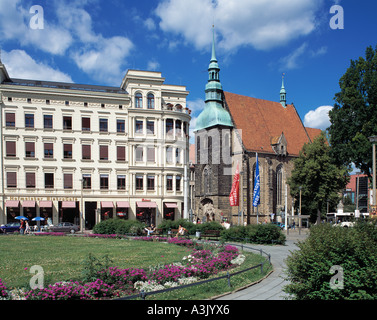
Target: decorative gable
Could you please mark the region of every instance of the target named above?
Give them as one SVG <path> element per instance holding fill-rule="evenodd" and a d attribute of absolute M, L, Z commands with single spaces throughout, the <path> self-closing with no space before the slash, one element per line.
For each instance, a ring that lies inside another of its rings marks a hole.
<path fill-rule="evenodd" d="M 287 156 L 287 141 L 285 137 L 283 131 L 282 134 L 279 136 L 272 137 L 270 138 L 271 144 L 271 146 L 276 155 L 281 156 Z"/>

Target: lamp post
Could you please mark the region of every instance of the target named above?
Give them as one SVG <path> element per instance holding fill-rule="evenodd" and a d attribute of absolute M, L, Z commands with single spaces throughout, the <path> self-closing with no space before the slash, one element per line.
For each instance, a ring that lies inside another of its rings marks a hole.
<path fill-rule="evenodd" d="M 373 158 L 373 204 L 375 207 L 376 203 L 376 148 L 375 144 L 377 141 L 377 136 L 371 136 L 370 135 L 369 140 L 372 144 Z"/>
<path fill-rule="evenodd" d="M 299 236 L 301 233 L 301 200 L 302 190 L 302 186 L 299 186 L 299 192 L 300 190 L 299 195 Z"/>

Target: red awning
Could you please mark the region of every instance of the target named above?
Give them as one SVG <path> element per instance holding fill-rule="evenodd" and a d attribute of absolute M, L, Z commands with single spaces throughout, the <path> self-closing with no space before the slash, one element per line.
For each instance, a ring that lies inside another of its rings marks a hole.
<path fill-rule="evenodd" d="M 74 201 L 62 201 L 62 208 L 76 208 L 76 202 Z"/>
<path fill-rule="evenodd" d="M 137 203 L 136 201 L 137 207 L 142 208 L 156 208 L 157 206 L 156 202 L 150 201 L 138 201 Z"/>
<path fill-rule="evenodd" d="M 166 208 L 178 208 L 178 207 L 177 203 L 173 202 L 165 202 L 164 204 Z"/>
<path fill-rule="evenodd" d="M 116 202 L 117 208 L 129 208 L 130 206 L 129 202 L 127 201 L 118 201 Z"/>
<path fill-rule="evenodd" d="M 26 200 L 22 202 L 22 206 L 26 208 L 34 208 L 35 206 L 35 201 L 33 200 Z"/>
<path fill-rule="evenodd" d="M 113 202 L 111 201 L 101 201 L 101 208 L 113 208 Z"/>
<path fill-rule="evenodd" d="M 42 208 L 52 208 L 52 201 L 39 201 L 39 207 Z"/>
<path fill-rule="evenodd" d="M 17 200 L 6 200 L 5 207 L 18 207 L 19 205 L 19 201 Z"/>

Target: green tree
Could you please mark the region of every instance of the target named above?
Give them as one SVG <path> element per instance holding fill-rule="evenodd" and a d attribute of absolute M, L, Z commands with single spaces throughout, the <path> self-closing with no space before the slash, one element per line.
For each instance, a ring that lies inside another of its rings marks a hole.
<path fill-rule="evenodd" d="M 371 144 L 367 138 L 377 134 L 377 48 L 368 47 L 366 50 L 365 58 L 361 57 L 357 60 L 351 60 L 350 66 L 342 77 L 339 82 L 340 88 L 340 92 L 335 95 L 335 104 L 333 109 L 329 113 L 330 120 L 331 124 L 328 130 L 330 138 L 331 151 L 331 155 L 336 164 L 350 166 L 352 162 L 362 171 L 370 177 L 372 165 L 372 149 Z"/>
<path fill-rule="evenodd" d="M 294 160 L 294 169 L 291 176 L 288 180 L 291 195 L 298 200 L 300 187 L 302 195 L 302 214 L 310 214 L 312 221 L 321 220 L 321 211 L 323 212 L 327 206 L 327 202 L 334 207 L 340 201 L 339 193 L 347 184 L 349 177 L 347 168 L 344 166 L 338 166 L 333 163 L 329 154 L 330 148 L 327 142 L 324 131 L 310 144 L 305 144 L 300 152 L 299 157 Z"/>

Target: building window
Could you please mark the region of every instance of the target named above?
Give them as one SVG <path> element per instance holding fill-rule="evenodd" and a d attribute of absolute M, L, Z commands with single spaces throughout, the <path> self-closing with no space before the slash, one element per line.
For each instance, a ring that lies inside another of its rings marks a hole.
<path fill-rule="evenodd" d="M 117 190 L 125 190 L 126 178 L 126 176 L 124 175 L 118 175 L 117 178 Z"/>
<path fill-rule="evenodd" d="M 108 146 L 106 145 L 101 145 L 99 146 L 100 150 L 100 160 L 106 160 L 110 159 L 108 157 Z"/>
<path fill-rule="evenodd" d="M 117 161 L 123 161 L 127 160 L 125 158 L 125 146 L 117 146 Z"/>
<path fill-rule="evenodd" d="M 16 142 L 14 141 L 6 141 L 6 156 L 9 157 L 16 157 Z"/>
<path fill-rule="evenodd" d="M 276 171 L 276 195 L 277 205 L 280 206 L 283 204 L 283 185 L 282 180 L 283 176 L 282 167 L 283 166 L 279 165 Z"/>
<path fill-rule="evenodd" d="M 103 190 L 108 190 L 109 188 L 109 178 L 108 174 L 101 174 L 100 177 L 100 189 Z"/>
<path fill-rule="evenodd" d="M 135 133 L 142 134 L 143 132 L 143 121 L 141 120 L 136 120 L 135 131 Z"/>
<path fill-rule="evenodd" d="M 135 108 L 142 108 L 142 94 L 139 92 L 135 94 Z"/>
<path fill-rule="evenodd" d="M 99 122 L 100 132 L 108 132 L 108 119 L 101 118 L 100 120 L 99 118 Z"/>
<path fill-rule="evenodd" d="M 7 113 L 5 114 L 6 122 L 6 127 L 15 127 L 15 113 Z"/>
<path fill-rule="evenodd" d="M 166 119 L 166 134 L 171 135 L 173 135 L 173 119 Z"/>
<path fill-rule="evenodd" d="M 149 93 L 147 97 L 147 105 L 148 109 L 154 109 L 155 107 L 154 99 L 154 95 L 151 93 Z"/>
<path fill-rule="evenodd" d="M 153 175 L 148 175 L 147 178 L 147 190 L 152 191 L 156 190 L 155 189 L 155 176 Z"/>
<path fill-rule="evenodd" d="M 44 115 L 44 129 L 52 129 L 53 127 L 53 116 L 51 115 Z"/>
<path fill-rule="evenodd" d="M 64 185 L 64 189 L 72 189 L 73 187 L 73 175 L 70 173 L 66 173 L 63 175 Z"/>
<path fill-rule="evenodd" d="M 17 188 L 17 172 L 7 172 L 7 188 Z"/>
<path fill-rule="evenodd" d="M 167 191 L 172 191 L 173 189 L 173 176 L 169 175 L 166 178 L 166 183 Z"/>
<path fill-rule="evenodd" d="M 34 128 L 34 114 L 25 114 L 25 128 Z"/>
<path fill-rule="evenodd" d="M 85 189 L 91 189 L 91 174 L 83 174 L 82 179 L 83 179 L 82 182 L 82 188 Z"/>
<path fill-rule="evenodd" d="M 26 175 L 26 188 L 34 188 L 36 187 L 35 180 L 35 173 L 33 172 L 27 172 Z"/>
<path fill-rule="evenodd" d="M 89 131 L 91 130 L 91 126 L 90 119 L 89 117 L 82 117 L 82 131 Z"/>
<path fill-rule="evenodd" d="M 147 147 L 147 161 L 150 162 L 155 162 L 155 148 L 153 147 Z"/>
<path fill-rule="evenodd" d="M 166 161 L 167 163 L 171 163 L 174 161 L 172 160 L 173 154 L 173 148 L 171 147 L 167 147 L 166 150 Z"/>
<path fill-rule="evenodd" d="M 181 149 L 177 148 L 176 149 L 176 163 L 181 163 Z"/>
<path fill-rule="evenodd" d="M 136 158 L 135 156 L 135 158 L 137 162 L 142 162 L 143 160 L 143 146 L 136 146 L 135 151 Z"/>
<path fill-rule="evenodd" d="M 44 143 L 44 158 L 51 158 L 55 157 L 53 155 L 53 143 Z"/>
<path fill-rule="evenodd" d="M 143 190 L 143 175 L 137 175 L 135 176 L 136 178 L 136 190 Z"/>
<path fill-rule="evenodd" d="M 63 116 L 63 130 L 72 130 L 72 117 L 70 116 Z"/>
<path fill-rule="evenodd" d="M 175 127 L 176 128 L 175 133 L 177 137 L 181 136 L 181 126 L 182 122 L 180 120 L 176 120 Z"/>
<path fill-rule="evenodd" d="M 30 158 L 35 158 L 35 143 L 33 142 L 25 142 L 25 157 Z"/>
<path fill-rule="evenodd" d="M 91 158 L 91 145 L 82 145 L 82 159 L 85 160 L 90 160 Z"/>
<path fill-rule="evenodd" d="M 177 175 L 176 178 L 176 191 L 181 191 L 181 176 Z"/>
<path fill-rule="evenodd" d="M 45 189 L 52 188 L 54 188 L 54 173 L 46 173 L 44 174 L 45 178 Z"/>
<path fill-rule="evenodd" d="M 153 135 L 155 132 L 154 125 L 154 121 L 150 120 L 147 120 L 147 134 L 149 134 Z"/>
<path fill-rule="evenodd" d="M 125 133 L 125 120 L 119 119 L 117 119 L 117 132 L 120 133 Z"/>
<path fill-rule="evenodd" d="M 63 155 L 64 159 L 72 159 L 72 144 L 63 144 Z"/>

